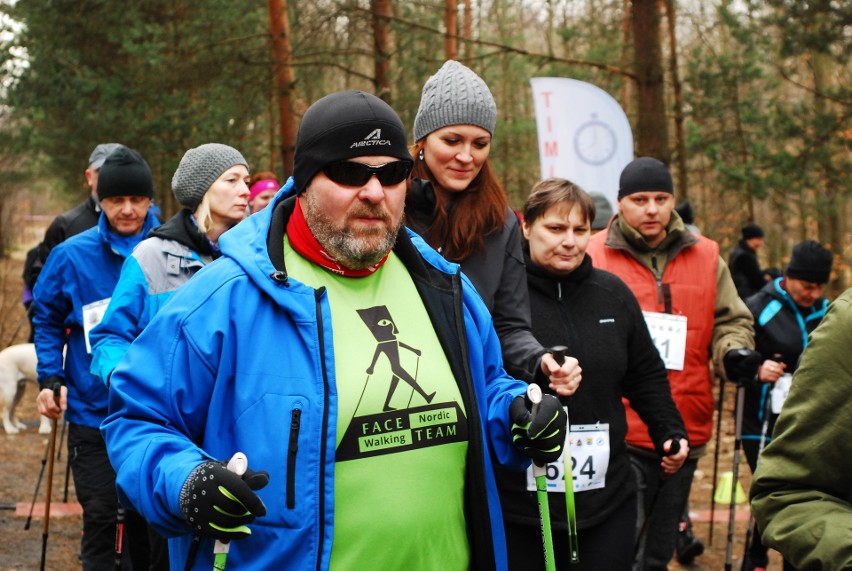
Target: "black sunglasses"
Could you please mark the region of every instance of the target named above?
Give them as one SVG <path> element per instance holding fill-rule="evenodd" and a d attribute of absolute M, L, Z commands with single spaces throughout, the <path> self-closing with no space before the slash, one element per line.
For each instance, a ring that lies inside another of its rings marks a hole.
<path fill-rule="evenodd" d="M 382 186 L 390 186 L 398 184 L 406 179 L 410 174 L 413 164 L 412 160 L 400 160 L 374 166 L 352 161 L 341 161 L 324 166 L 322 170 L 329 179 L 338 184 L 349 186 L 364 186 L 374 174 Z"/>

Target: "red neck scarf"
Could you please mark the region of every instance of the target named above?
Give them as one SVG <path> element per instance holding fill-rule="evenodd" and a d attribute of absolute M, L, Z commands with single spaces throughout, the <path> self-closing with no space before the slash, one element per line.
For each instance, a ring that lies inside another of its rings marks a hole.
<path fill-rule="evenodd" d="M 326 269 L 336 274 L 348 277 L 362 277 L 371 275 L 382 266 L 387 259 L 387 254 L 376 264 L 364 269 L 352 269 L 343 265 L 331 256 L 319 243 L 308 226 L 301 207 L 301 200 L 297 198 L 295 208 L 287 224 L 286 233 L 291 245 L 296 252 L 309 261 Z"/>

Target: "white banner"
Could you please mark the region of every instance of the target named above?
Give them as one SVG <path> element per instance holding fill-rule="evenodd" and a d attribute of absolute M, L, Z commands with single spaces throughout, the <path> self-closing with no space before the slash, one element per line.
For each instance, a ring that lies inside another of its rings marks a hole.
<path fill-rule="evenodd" d="M 626 115 L 615 99 L 603 90 L 589 83 L 567 78 L 531 78 L 536 116 L 542 178 L 559 177 L 572 181 L 591 194 L 600 193 L 608 199 L 615 212 L 621 170 L 634 158 L 632 131 Z"/>

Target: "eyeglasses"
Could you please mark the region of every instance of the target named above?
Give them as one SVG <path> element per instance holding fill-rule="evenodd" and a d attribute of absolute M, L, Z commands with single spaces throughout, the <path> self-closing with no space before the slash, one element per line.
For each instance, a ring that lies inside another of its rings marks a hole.
<path fill-rule="evenodd" d="M 392 186 L 400 183 L 408 177 L 414 162 L 410 160 L 398 160 L 375 166 L 353 161 L 342 161 L 326 165 L 322 170 L 329 179 L 338 184 L 349 186 L 364 186 L 372 176 L 376 176 L 382 186 Z"/>

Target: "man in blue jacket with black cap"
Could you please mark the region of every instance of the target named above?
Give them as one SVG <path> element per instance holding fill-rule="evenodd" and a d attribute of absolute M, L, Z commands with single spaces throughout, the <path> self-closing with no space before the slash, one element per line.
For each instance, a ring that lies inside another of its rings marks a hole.
<path fill-rule="evenodd" d="M 527 384 L 507 377 L 490 315 L 470 281 L 402 224 L 406 184 L 412 165 L 402 121 L 384 101 L 363 92 L 346 91 L 320 98 L 303 116 L 296 145 L 294 174 L 267 208 L 221 236 L 222 257 L 205 267 L 173 296 L 131 346 L 111 376 L 110 415 L 101 426 L 117 476 L 118 493 L 168 538 L 172 568 L 209 569 L 226 557 L 216 540 L 230 540 L 228 566 L 257 569 L 506 569 L 505 541 L 492 461 L 523 468 L 527 457 L 556 460 L 564 442 L 566 417 L 556 397 L 546 395 L 534 420 L 524 398 Z"/>
<path fill-rule="evenodd" d="M 39 413 L 57 419 L 65 412 L 68 423 L 68 455 L 78 499 L 83 508 L 83 530 L 81 553 L 83 569 L 101 570 L 114 567 L 114 544 L 118 504 L 115 489 L 115 473 L 109 462 L 104 441 L 98 430 L 107 413 L 108 390 L 103 383 L 90 374 L 91 348 L 88 335 L 103 315 L 118 279 L 123 262 L 133 249 L 159 221 L 149 210 L 154 191 L 151 170 L 141 156 L 127 147 L 119 146 L 105 160 L 100 169 L 98 187 L 102 211 L 97 225 L 61 243 L 51 251 L 34 291 L 35 346 L 38 358 L 38 380 L 41 389 L 37 398 Z"/>

